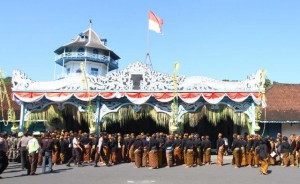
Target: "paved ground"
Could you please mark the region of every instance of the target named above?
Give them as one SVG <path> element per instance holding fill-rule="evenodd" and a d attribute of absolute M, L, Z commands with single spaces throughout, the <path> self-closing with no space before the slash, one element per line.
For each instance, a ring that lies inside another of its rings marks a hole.
<path fill-rule="evenodd" d="M 91 165 L 80 168 L 73 166 L 69 168 L 64 165 L 54 167 L 55 171 L 54 173 L 41 174 L 41 168 L 38 168 L 36 176 L 26 176 L 26 171 L 22 171 L 19 164 L 14 163 L 10 164 L 7 170 L 2 175 L 1 184 L 44 184 L 42 183 L 49 184 L 56 183 L 63 184 L 74 183 L 91 184 L 97 183 L 116 184 L 128 184 L 132 183 L 139 184 L 172 184 L 203 183 L 207 184 L 212 183 L 220 183 L 224 184 L 228 183 L 251 184 L 263 184 L 267 183 L 272 184 L 278 183 L 283 184 L 298 183 L 300 174 L 300 169 L 297 167 L 293 167 L 284 168 L 279 166 L 269 167 L 270 174 L 266 176 L 259 174 L 259 168 L 248 168 L 248 167 L 237 169 L 233 168 L 230 164 L 231 160 L 230 156 L 225 157 L 225 166 L 219 167 L 215 165 L 190 168 L 185 168 L 182 166 L 152 170 L 146 168 L 136 169 L 133 164 L 122 164 L 110 167 L 106 167 L 106 166 L 95 168 Z M 212 161 L 215 161 L 216 157 L 214 155 Z"/>

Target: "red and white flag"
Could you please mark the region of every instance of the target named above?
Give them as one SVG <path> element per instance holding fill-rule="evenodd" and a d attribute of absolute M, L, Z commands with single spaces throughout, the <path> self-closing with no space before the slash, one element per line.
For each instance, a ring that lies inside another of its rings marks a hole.
<path fill-rule="evenodd" d="M 163 19 L 161 19 L 155 15 L 152 11 L 149 11 L 148 14 L 149 23 L 148 28 L 150 30 L 152 30 L 158 33 L 162 33 L 162 29 Z"/>

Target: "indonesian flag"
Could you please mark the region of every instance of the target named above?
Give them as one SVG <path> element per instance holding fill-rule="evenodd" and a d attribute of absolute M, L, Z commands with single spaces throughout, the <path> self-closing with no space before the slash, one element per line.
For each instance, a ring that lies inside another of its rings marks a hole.
<path fill-rule="evenodd" d="M 162 33 L 162 28 L 163 20 L 158 17 L 151 11 L 148 12 L 149 24 L 149 30 L 152 30 L 158 33 Z"/>

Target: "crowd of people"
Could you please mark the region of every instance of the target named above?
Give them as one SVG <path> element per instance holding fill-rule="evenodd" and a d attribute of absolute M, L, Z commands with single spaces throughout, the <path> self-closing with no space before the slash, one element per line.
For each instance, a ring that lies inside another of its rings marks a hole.
<path fill-rule="evenodd" d="M 165 167 L 169 168 L 175 166 L 183 165 L 188 168 L 205 165 L 211 165 L 211 157 L 212 149 L 216 149 L 217 157 L 216 165 L 223 166 L 223 156 L 228 154 L 228 146 L 233 155 L 232 164 L 235 168 L 246 167 L 260 167 L 260 174 L 267 174 L 269 165 L 296 166 L 300 167 L 300 137 L 293 134 L 289 137 L 278 134 L 276 140 L 269 137 L 261 137 L 259 134 L 242 136 L 234 134 L 232 144 L 228 145 L 228 140 L 219 133 L 216 143 L 216 147 L 213 148 L 209 136 L 200 136 L 197 134 L 168 134 L 158 133 L 150 135 L 142 133 L 138 135 L 133 134 L 112 134 L 102 133 L 99 135 L 80 132 L 55 131 L 43 133 L 38 132 L 30 133 L 29 132 L 9 134 L 5 133 L 0 133 L 0 179 L 2 173 L 7 167 L 10 162 L 14 162 L 20 160 L 22 169 L 26 169 L 28 175 L 35 175 L 38 164 L 42 169 L 42 173 L 46 173 L 46 167 L 48 164 L 48 171 L 53 173 L 53 166 L 60 164 L 65 164 L 69 167 L 73 164 L 82 167 L 86 162 L 94 165 L 97 168 L 100 161 L 103 165 L 110 166 L 122 163 L 134 162 L 136 168 L 147 167 L 150 169 L 155 169 Z"/>

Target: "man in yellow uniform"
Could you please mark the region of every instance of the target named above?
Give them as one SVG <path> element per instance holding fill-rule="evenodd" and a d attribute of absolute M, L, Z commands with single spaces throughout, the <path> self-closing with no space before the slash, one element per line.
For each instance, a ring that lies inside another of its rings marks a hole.
<path fill-rule="evenodd" d="M 40 134 L 40 132 L 34 132 L 33 134 L 33 138 L 28 141 L 27 149 L 28 149 L 29 156 L 29 160 L 30 166 L 28 168 L 27 174 L 34 175 L 35 175 L 36 170 L 37 166 L 38 156 L 38 151 L 40 147 L 39 143 L 38 142 L 37 138 Z"/>

